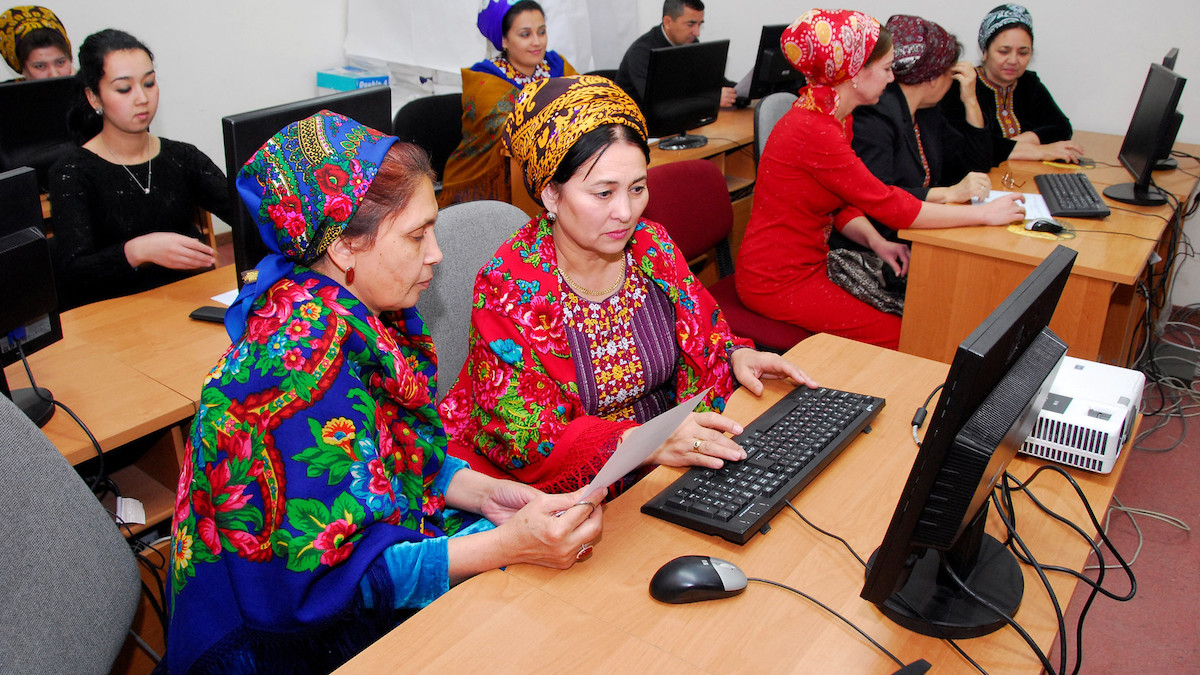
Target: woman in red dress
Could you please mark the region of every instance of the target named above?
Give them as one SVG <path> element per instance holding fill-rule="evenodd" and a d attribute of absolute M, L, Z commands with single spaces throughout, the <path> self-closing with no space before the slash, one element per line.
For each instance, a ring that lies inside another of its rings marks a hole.
<path fill-rule="evenodd" d="M 830 281 L 827 270 L 828 236 L 833 228 L 876 253 L 900 276 L 907 274 L 908 250 L 905 245 L 885 240 L 871 225 L 868 215 L 894 229 L 1006 224 L 1024 218 L 1024 209 L 1014 195 L 979 205 L 953 205 L 922 202 L 900 188 L 886 186 L 871 173 L 850 147 L 853 108 L 875 103 L 892 79 L 893 53 L 890 34 L 875 19 L 856 11 L 814 9 L 802 16 L 783 33 L 782 44 L 786 57 L 809 80 L 792 109 L 774 126 L 759 164 L 753 211 L 738 257 L 737 291 L 747 307 L 759 313 L 818 332 L 826 332 L 895 349 L 899 341 L 900 317 L 875 309 Z"/>

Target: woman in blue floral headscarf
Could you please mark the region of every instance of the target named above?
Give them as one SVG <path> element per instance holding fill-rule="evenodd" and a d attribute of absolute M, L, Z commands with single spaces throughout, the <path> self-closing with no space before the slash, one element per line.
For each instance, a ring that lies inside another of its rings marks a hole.
<path fill-rule="evenodd" d="M 487 0 L 477 17 L 477 27 L 500 54 L 462 70 L 463 88 L 462 141 L 447 160 L 439 202 L 444 206 L 460 202 L 484 199 L 511 200 L 508 159 L 501 154 L 500 140 L 502 127 L 513 108 L 515 97 L 526 83 L 546 78 L 577 74 L 575 70 L 559 53 L 547 48 L 548 39 L 543 8 L 534 0 Z"/>
<path fill-rule="evenodd" d="M 599 495 L 546 495 L 528 486 L 481 475 L 445 453 L 446 437 L 434 406 L 436 356 L 428 332 L 414 306 L 441 257 L 433 232 L 437 210 L 424 151 L 324 110 L 288 126 L 266 143 L 240 171 L 236 184 L 271 251 L 229 311 L 226 323 L 233 344 L 208 376 L 186 450 L 173 521 L 168 668 L 172 673 L 328 672 L 459 581 L 481 571 L 520 561 L 564 568 L 587 556 L 600 527 Z"/>

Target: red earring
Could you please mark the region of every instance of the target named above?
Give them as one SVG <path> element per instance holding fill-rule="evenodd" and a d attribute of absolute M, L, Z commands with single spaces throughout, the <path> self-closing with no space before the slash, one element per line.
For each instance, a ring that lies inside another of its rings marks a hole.
<path fill-rule="evenodd" d="M 355 277 L 355 271 L 352 266 L 348 267 L 345 273 L 345 280 L 347 285 L 352 285 L 354 281 Z"/>

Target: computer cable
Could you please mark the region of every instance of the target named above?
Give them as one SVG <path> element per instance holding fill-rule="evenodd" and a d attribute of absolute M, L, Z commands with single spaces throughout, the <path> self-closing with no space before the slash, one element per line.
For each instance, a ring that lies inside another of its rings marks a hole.
<path fill-rule="evenodd" d="M 922 443 L 918 436 L 918 431 L 923 425 L 928 413 L 927 409 L 934 396 L 944 387 L 944 383 L 936 386 L 927 397 L 923 404 L 915 413 L 910 423 L 912 430 L 912 438 L 919 449 Z"/>
<path fill-rule="evenodd" d="M 806 599 L 825 610 L 853 629 L 902 668 L 906 667 L 906 664 L 847 618 L 814 597 L 798 589 L 782 583 L 762 578 L 748 577 L 747 581 L 756 582 L 778 587 L 792 592 Z"/>
<path fill-rule="evenodd" d="M 801 513 L 789 500 L 785 500 L 785 504 L 808 526 L 819 533 L 840 542 L 862 567 L 866 569 L 868 565 L 847 540 L 816 525 Z M 937 637 L 944 640 L 967 661 L 983 675 L 988 675 L 986 670 L 972 658 L 951 638 L 942 635 Z M 908 603 L 904 598 L 900 597 L 899 600 L 904 603 L 909 610 L 931 626 L 935 625 L 924 617 L 920 610 Z M 932 393 L 929 399 L 925 402 L 927 406 L 932 397 Z"/>
<path fill-rule="evenodd" d="M 1122 504 L 1119 499 L 1114 496 L 1113 501 L 1106 512 L 1104 523 L 1104 531 L 1107 535 L 1113 513 L 1122 513 L 1127 516 L 1138 537 L 1138 542 L 1134 552 L 1130 557 L 1128 564 L 1131 568 L 1139 556 L 1144 544 L 1144 535 L 1136 516 L 1143 516 L 1159 520 L 1186 532 L 1190 532 L 1190 527 L 1181 519 L 1167 514 L 1134 507 L 1128 507 Z M 1117 569 L 1120 565 L 1107 565 L 1105 569 Z M 1099 566 L 1085 566 L 1085 570 L 1099 569 Z"/>
<path fill-rule="evenodd" d="M 87 436 L 96 454 L 98 462 L 98 471 L 89 484 L 89 488 L 94 494 L 97 487 L 105 477 L 104 466 L 104 455 L 99 443 L 85 423 L 66 405 L 54 398 L 45 398 L 37 384 L 26 356 L 23 350 L 22 343 L 16 341 L 16 350 L 35 394 L 38 398 L 64 410 L 77 424 Z"/>

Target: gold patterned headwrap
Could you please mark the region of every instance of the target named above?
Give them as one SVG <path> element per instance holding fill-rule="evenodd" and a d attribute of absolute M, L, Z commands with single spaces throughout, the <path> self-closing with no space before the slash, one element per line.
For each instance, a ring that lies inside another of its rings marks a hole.
<path fill-rule="evenodd" d="M 511 155 L 519 162 L 524 174 L 524 183 L 531 196 L 540 204 L 542 191 L 550 181 L 566 154 L 582 136 L 606 124 L 619 124 L 631 128 L 644 140 L 648 138 L 645 120 L 635 102 L 619 87 L 610 80 L 600 76 L 585 75 L 535 80 L 523 88 L 504 127 L 502 138 Z"/>
<path fill-rule="evenodd" d="M 20 73 L 22 69 L 17 57 L 17 46 L 21 39 L 31 31 L 44 28 L 53 30 L 61 34 L 68 47 L 68 56 L 70 56 L 70 42 L 63 24 L 51 10 L 40 6 L 18 6 L 10 9 L 0 15 L 0 53 L 8 65 L 16 72 Z"/>

